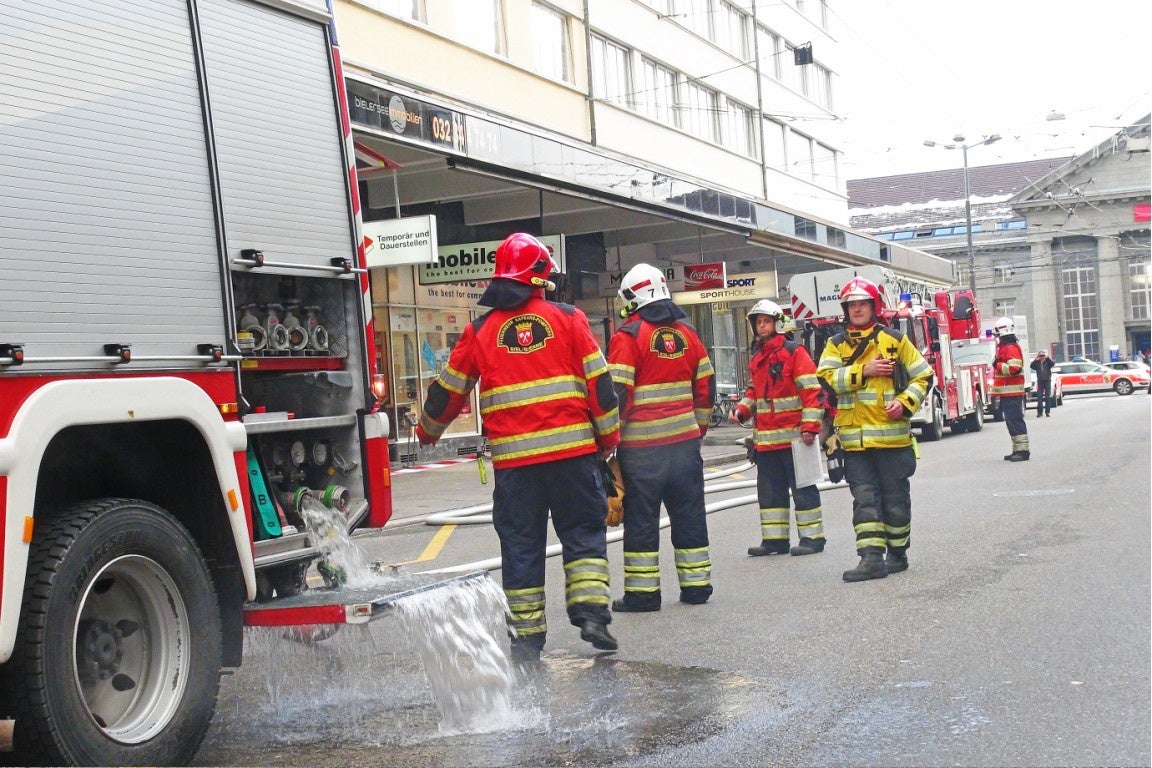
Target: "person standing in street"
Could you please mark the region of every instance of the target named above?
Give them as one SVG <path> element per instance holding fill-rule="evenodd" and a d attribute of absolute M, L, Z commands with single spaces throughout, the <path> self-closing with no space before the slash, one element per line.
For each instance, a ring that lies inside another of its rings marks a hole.
<path fill-rule="evenodd" d="M 914 474 L 917 460 L 909 420 L 927 396 L 933 369 L 903 333 L 882 323 L 883 298 L 878 285 L 862 277 L 855 277 L 843 286 L 840 298 L 847 329 L 829 338 L 821 355 L 816 373 L 837 393 L 837 411 L 834 424 L 845 453 L 844 472 L 853 500 L 853 521 L 859 564 L 842 575 L 845 582 L 869 581 L 907 570 L 911 528 L 911 503 L 909 478 Z"/>
<path fill-rule="evenodd" d="M 824 396 L 816 372 L 816 367 L 805 347 L 787 339 L 783 332 L 785 314 L 780 306 L 769 300 L 761 300 L 752 307 L 747 316 L 753 335 L 749 361 L 750 382 L 744 397 L 734 410 L 732 420 L 741 423 L 753 420 L 753 460 L 757 469 L 757 492 L 760 521 L 761 544 L 747 549 L 750 556 L 785 554 L 799 556 L 822 552 L 826 544 L 819 491 L 814 484 L 797 488 L 792 450 L 793 441 L 800 438 L 807 447 L 816 442 L 824 412 Z M 789 489 L 794 502 L 798 544 L 790 548 Z"/>
<path fill-rule="evenodd" d="M 1055 364 L 1047 356 L 1045 351 L 1041 350 L 1037 354 L 1035 359 L 1031 362 L 1030 367 L 1036 374 L 1037 404 L 1037 417 L 1050 416 L 1052 392 L 1051 386 L 1052 382 L 1052 370 Z"/>
<path fill-rule="evenodd" d="M 1011 453 L 1003 457 L 1005 461 L 1015 462 L 1028 461 L 1030 457 L 1029 437 L 1024 418 L 1025 385 L 1023 356 L 1015 332 L 1014 321 L 1009 317 L 1005 316 L 995 320 L 993 332 L 997 339 L 997 348 L 993 363 L 993 394 L 999 396 L 1001 408 L 1011 441 Z"/>
<path fill-rule="evenodd" d="M 434 444 L 469 401 L 470 393 L 479 384 L 479 406 L 490 445 L 494 470 L 493 523 L 501 545 L 503 587 L 509 606 L 513 661 L 537 661 L 548 635 L 545 607 L 545 561 L 549 515 L 563 549 L 568 619 L 597 650 L 615 651 L 618 643 L 607 628 L 611 621 L 609 575 L 606 547 L 607 496 L 599 466 L 600 457 L 610 455 L 619 441 L 619 411 L 607 363 L 581 309 L 545 300 L 544 291 L 555 287 L 548 279 L 555 265 L 547 248 L 530 234 L 516 233 L 507 237 L 496 250 L 494 277 L 478 303 L 493 308 L 466 326 L 443 370 L 429 388 L 415 433 L 421 445 Z"/>
<path fill-rule="evenodd" d="M 659 553 L 661 503 L 667 508 L 681 603 L 705 604 L 713 592 L 705 502 L 701 443 L 715 397 L 713 365 L 695 329 L 685 321 L 686 313 L 671 300 L 663 272 L 642 262 L 625 274 L 618 293 L 625 306 L 621 314 L 627 318 L 610 340 L 608 360 L 621 412 L 621 440 L 616 454 L 624 484 L 623 508 L 624 596 L 613 603 L 615 612 L 657 612 L 661 605 Z"/>

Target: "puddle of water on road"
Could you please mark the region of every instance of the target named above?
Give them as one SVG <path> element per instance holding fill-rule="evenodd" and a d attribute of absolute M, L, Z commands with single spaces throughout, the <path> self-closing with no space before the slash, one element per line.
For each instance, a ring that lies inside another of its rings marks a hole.
<path fill-rule="evenodd" d="M 269 636 L 267 662 L 286 671 L 274 699 L 258 690 L 265 671 L 253 673 L 250 658 L 222 693 L 220 710 L 196 765 L 280 765 L 272 756 L 287 748 L 291 764 L 387 766 L 553 766 L 613 764 L 704 740 L 736 724 L 751 701 L 765 693 L 759 684 L 740 677 L 702 668 L 681 668 L 650 662 L 629 662 L 606 656 L 587 658 L 547 651 L 536 671 L 514 671 L 503 727 L 452 734 L 440 728 L 440 711 L 425 679 L 417 650 L 398 636 L 396 624 L 387 620 L 349 630 L 312 648 Z"/>

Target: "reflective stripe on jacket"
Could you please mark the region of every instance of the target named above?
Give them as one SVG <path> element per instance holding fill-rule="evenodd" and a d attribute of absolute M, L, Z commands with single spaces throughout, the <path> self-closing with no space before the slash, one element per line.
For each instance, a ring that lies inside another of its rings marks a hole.
<path fill-rule="evenodd" d="M 755 450 L 775 450 L 787 448 L 804 431 L 818 434 L 824 410 L 823 397 L 815 365 L 806 349 L 800 345 L 787 342 L 785 335 L 777 334 L 763 343 L 749 361 L 750 383 L 740 404 L 753 413 Z"/>
<path fill-rule="evenodd" d="M 493 465 L 498 469 L 539 463 L 613 449 L 619 441 L 619 412 L 607 365 L 589 326 L 586 315 L 578 308 L 534 297 L 514 308 L 491 310 L 466 326 L 444 369 L 430 387 L 420 422 L 426 433 L 438 438 L 467 402 L 471 390 L 480 383 L 480 410 L 491 448 Z"/>
<path fill-rule="evenodd" d="M 993 373 L 994 377 L 992 393 L 1001 397 L 1023 397 L 1025 393 L 1024 361 L 1020 346 L 1013 335 L 1010 340 L 1001 339 L 998 344 L 993 364 Z"/>
<path fill-rule="evenodd" d="M 873 448 L 896 448 L 911 445 L 909 414 L 915 413 L 927 396 L 932 368 L 905 335 L 898 330 L 882 327 L 875 339 L 869 339 L 874 326 L 863 329 L 852 328 L 829 339 L 822 353 L 817 369 L 818 376 L 828 383 L 837 394 L 837 411 L 835 425 L 845 450 L 855 451 Z M 896 393 L 891 377 L 864 377 L 863 366 L 876 357 L 898 360 L 905 368 L 910 382 L 902 392 Z M 888 417 L 885 408 L 895 398 L 904 408 L 906 416 L 893 420 Z M 861 342 L 867 345 L 850 365 L 844 365 Z"/>
<path fill-rule="evenodd" d="M 621 446 L 635 447 L 663 445 L 699 438 L 706 429 L 713 402 L 714 374 L 712 363 L 694 328 L 683 321 L 652 323 L 634 314 L 611 338 L 608 357 L 612 378 L 618 393 L 621 418 Z"/>

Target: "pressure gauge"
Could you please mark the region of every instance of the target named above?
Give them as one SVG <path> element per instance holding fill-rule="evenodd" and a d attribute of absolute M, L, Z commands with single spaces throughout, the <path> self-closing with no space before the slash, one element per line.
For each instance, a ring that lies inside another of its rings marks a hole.
<path fill-rule="evenodd" d="M 306 460 L 306 448 L 302 441 L 297 440 L 292 443 L 289 450 L 291 463 L 296 467 L 302 466 Z"/>
<path fill-rule="evenodd" d="M 327 465 L 330 453 L 329 448 L 329 444 L 325 441 L 317 441 L 312 444 L 311 451 L 311 461 L 313 465 L 321 467 Z"/>

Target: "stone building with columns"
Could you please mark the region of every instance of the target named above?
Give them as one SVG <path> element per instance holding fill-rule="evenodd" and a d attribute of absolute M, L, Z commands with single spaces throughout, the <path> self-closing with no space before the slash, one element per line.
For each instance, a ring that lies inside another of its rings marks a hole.
<path fill-rule="evenodd" d="M 969 168 L 973 253 L 968 253 L 963 175 L 960 169 L 848 181 L 851 227 L 956 261 L 959 285 L 966 285 L 971 264 L 980 307 L 986 320 L 1002 315 L 1024 315 L 1032 352 L 1044 347 L 1059 361 L 1079 355 L 1094 360 L 1121 359 L 1151 349 L 1150 324 L 1152 297 L 1149 209 L 1152 168 L 1149 151 L 1149 116 L 1145 117 L 1077 156 Z"/>

